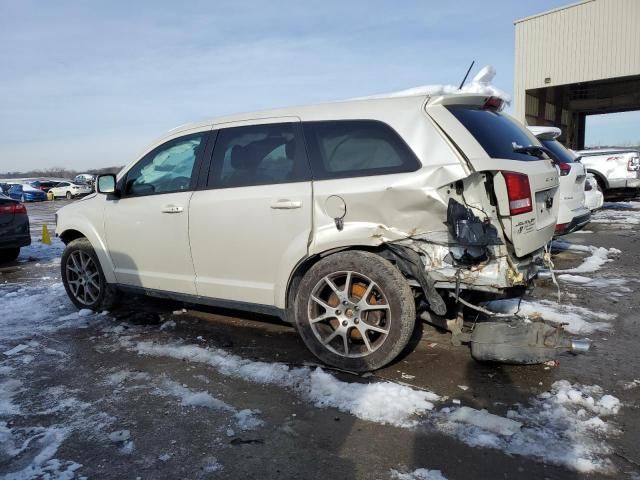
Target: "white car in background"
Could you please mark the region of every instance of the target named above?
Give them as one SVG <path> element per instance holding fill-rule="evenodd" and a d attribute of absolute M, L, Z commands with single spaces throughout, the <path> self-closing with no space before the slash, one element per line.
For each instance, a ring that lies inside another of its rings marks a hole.
<path fill-rule="evenodd" d="M 604 202 L 604 196 L 597 181 L 595 177 L 592 173 L 587 173 L 587 176 L 585 184 L 585 206 L 593 212 L 598 209 L 602 207 Z"/>
<path fill-rule="evenodd" d="M 560 181 L 558 217 L 555 232 L 556 236 L 570 233 L 584 227 L 591 220 L 591 209 L 585 206 L 585 192 L 586 170 L 577 157 L 561 144 L 557 139 L 561 133 L 560 128 L 541 126 L 530 126 L 529 129 L 548 150 L 556 157 L 560 175 Z"/>
<path fill-rule="evenodd" d="M 602 191 L 605 196 L 633 196 L 640 193 L 640 154 L 639 150 L 620 148 L 598 149 L 583 150 L 575 152 L 581 157 L 581 162 L 587 169 L 588 173 L 593 173 Z"/>
<path fill-rule="evenodd" d="M 71 183 L 73 182 L 61 182 L 56 185 L 47 191 L 50 192 L 54 195 L 54 198 L 59 198 L 63 197 L 69 200 L 75 198 L 90 194 L 92 191 L 91 187 L 88 185 Z"/>

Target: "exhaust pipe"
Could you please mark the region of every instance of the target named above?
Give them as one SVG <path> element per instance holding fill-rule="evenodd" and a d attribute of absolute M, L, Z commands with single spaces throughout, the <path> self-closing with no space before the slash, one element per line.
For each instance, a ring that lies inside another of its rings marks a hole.
<path fill-rule="evenodd" d="M 573 353 L 577 354 L 581 353 L 585 353 L 589 351 L 591 347 L 591 340 L 585 339 L 580 340 L 574 339 L 570 341 L 569 350 Z"/>

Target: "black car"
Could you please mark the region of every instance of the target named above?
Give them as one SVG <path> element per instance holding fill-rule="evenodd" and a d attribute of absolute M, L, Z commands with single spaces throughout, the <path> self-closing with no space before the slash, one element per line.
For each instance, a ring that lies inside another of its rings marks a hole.
<path fill-rule="evenodd" d="M 21 202 L 10 198 L 0 193 L 0 262 L 6 262 L 11 261 L 17 258 L 21 247 L 30 245 L 31 241 L 29 225 L 29 220 L 26 208 Z"/>

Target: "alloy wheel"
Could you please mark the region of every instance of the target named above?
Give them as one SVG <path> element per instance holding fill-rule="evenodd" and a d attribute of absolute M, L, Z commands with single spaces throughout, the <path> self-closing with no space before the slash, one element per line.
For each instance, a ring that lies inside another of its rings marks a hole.
<path fill-rule="evenodd" d="M 66 264 L 66 276 L 69 287 L 72 294 L 80 303 L 88 306 L 94 304 L 99 298 L 102 288 L 99 270 L 95 261 L 89 254 L 80 250 L 76 250 L 71 253 L 68 258 Z"/>
<path fill-rule="evenodd" d="M 379 285 L 364 275 L 354 271 L 341 271 L 324 276 L 313 289 L 308 302 L 308 321 L 314 334 L 324 347 L 338 355 L 350 358 L 364 357 L 373 353 L 384 343 L 390 332 L 391 320 L 391 309 L 386 296 Z"/>

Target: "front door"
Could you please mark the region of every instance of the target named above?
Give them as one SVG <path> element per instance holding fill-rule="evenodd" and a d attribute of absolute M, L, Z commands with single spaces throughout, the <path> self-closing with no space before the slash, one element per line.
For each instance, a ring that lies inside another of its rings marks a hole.
<path fill-rule="evenodd" d="M 229 126 L 218 131 L 207 188 L 194 193 L 190 204 L 189 227 L 198 294 L 207 297 L 282 307 L 282 294 L 291 271 L 297 262 L 307 254 L 312 218 L 312 192 L 308 165 L 297 121 L 283 119 L 276 123 L 242 126 Z"/>
<path fill-rule="evenodd" d="M 115 273 L 118 283 L 158 290 L 190 294 L 195 294 L 194 270 L 189 243 L 188 220 L 189 202 L 193 193 L 196 160 L 206 141 L 207 133 L 196 133 L 171 140 L 159 146 L 146 155 L 128 171 L 121 183 L 121 197 L 107 200 L 104 213 L 106 237 L 109 251 L 115 267 Z"/>

